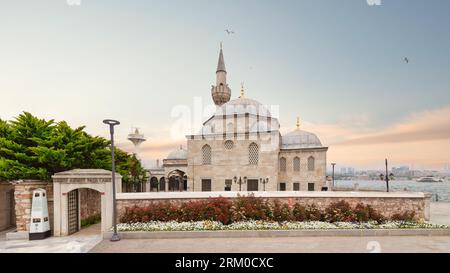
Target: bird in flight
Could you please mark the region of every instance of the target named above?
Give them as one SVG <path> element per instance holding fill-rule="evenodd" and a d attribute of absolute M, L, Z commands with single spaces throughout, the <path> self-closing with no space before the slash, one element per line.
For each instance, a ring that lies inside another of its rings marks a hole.
<path fill-rule="evenodd" d="M 404 61 L 407 63 L 409 63 L 409 59 L 406 57 L 404 57 Z"/>
<path fill-rule="evenodd" d="M 231 30 L 227 29 L 224 31 L 227 32 L 228 35 L 233 34 L 235 34 L 235 32 Z"/>

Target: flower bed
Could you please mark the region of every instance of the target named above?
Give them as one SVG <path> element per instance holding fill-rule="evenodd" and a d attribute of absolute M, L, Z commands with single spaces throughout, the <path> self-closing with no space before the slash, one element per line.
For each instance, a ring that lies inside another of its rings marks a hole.
<path fill-rule="evenodd" d="M 155 204 L 144 207 L 127 207 L 119 221 L 123 223 L 144 223 L 154 221 L 170 222 L 168 221 L 185 222 L 208 221 L 216 221 L 226 225 L 246 221 L 287 222 L 306 222 L 317 221 L 333 223 L 338 222 L 366 222 L 375 221 L 380 224 L 389 221 L 412 221 L 419 220 L 419 216 L 416 215 L 415 211 L 406 211 L 386 216 L 382 214 L 369 205 L 359 203 L 352 206 L 347 202 L 343 200 L 332 203 L 324 208 L 319 208 L 313 204 L 309 205 L 303 205 L 299 203 L 282 203 L 277 200 L 270 200 L 250 195 L 248 196 L 240 196 L 234 199 L 227 199 L 222 197 L 179 203 L 169 201 Z"/>
<path fill-rule="evenodd" d="M 358 222 L 333 222 L 335 223 L 316 221 L 294 222 L 283 222 L 257 221 L 253 220 L 236 222 L 226 225 L 218 221 L 211 221 L 194 221 L 188 222 L 164 221 L 153 221 L 142 223 L 122 223 L 117 225 L 118 231 L 122 232 L 129 231 L 207 231 L 230 230 L 317 230 L 340 229 L 435 229 L 450 228 L 449 226 L 443 225 L 438 225 L 427 222 L 421 222 L 423 223 L 404 221 L 387 221 L 381 224 L 374 221 L 357 223 Z"/>

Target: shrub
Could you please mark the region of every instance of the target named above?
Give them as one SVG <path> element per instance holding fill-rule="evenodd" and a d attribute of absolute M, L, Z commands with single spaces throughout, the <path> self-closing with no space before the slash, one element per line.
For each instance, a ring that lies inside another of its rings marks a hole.
<path fill-rule="evenodd" d="M 178 220 L 181 221 L 200 221 L 202 220 L 205 203 L 204 201 L 188 201 L 190 202 L 182 203 L 179 209 L 179 215 Z"/>
<path fill-rule="evenodd" d="M 384 217 L 369 205 L 365 205 L 361 203 L 359 203 L 355 206 L 354 210 L 355 216 L 357 221 L 360 222 L 375 221 L 379 223 L 383 222 L 385 220 Z"/>
<path fill-rule="evenodd" d="M 232 200 L 221 197 L 217 198 L 210 198 L 206 200 L 191 201 L 180 204 L 171 203 L 171 202 L 156 203 L 144 208 L 135 206 L 130 208 L 126 208 L 124 213 L 120 220 L 125 223 L 133 223 L 155 221 L 173 221 L 182 222 L 203 221 L 207 220 L 212 221 L 217 221 L 225 225 L 231 224 L 237 222 L 250 220 L 259 221 L 275 221 L 279 222 L 290 221 L 315 221 L 338 222 L 365 222 L 374 221 L 381 223 L 388 220 L 372 207 L 359 203 L 354 207 L 344 200 L 332 203 L 323 210 L 319 209 L 315 204 L 304 206 L 298 203 L 294 203 L 291 208 L 288 204 L 283 203 L 278 200 L 271 201 L 250 195 L 248 196 L 239 196 Z M 389 220 L 404 221 L 414 221 L 415 215 L 415 211 L 408 211 L 406 212 L 394 214 Z"/>
<path fill-rule="evenodd" d="M 355 221 L 356 218 L 354 213 L 349 203 L 343 200 L 340 201 L 331 203 L 325 210 L 326 215 L 325 219 L 329 222 L 351 222 Z"/>
<path fill-rule="evenodd" d="M 203 214 L 205 218 L 203 219 L 207 220 L 210 219 L 208 220 L 218 221 L 226 225 L 230 223 L 231 221 L 231 216 L 230 211 L 232 206 L 232 202 L 222 197 L 218 197 L 220 198 L 212 198 L 205 206 L 205 208 Z"/>
<path fill-rule="evenodd" d="M 299 204 L 300 203 L 295 203 L 293 206 L 292 212 L 292 216 L 295 221 L 305 221 L 307 220 L 307 216 L 306 207 Z"/>
<path fill-rule="evenodd" d="M 288 205 L 289 204 L 280 204 L 282 203 L 278 200 L 274 200 L 273 205 L 273 218 L 272 220 L 279 222 L 289 221 L 292 220 L 291 211 Z"/>
<path fill-rule="evenodd" d="M 321 221 L 325 218 L 324 213 L 313 204 L 307 206 L 305 211 L 306 213 L 306 220 L 309 221 Z"/>
<path fill-rule="evenodd" d="M 249 219 L 258 220 L 263 220 L 272 219 L 273 215 L 272 210 L 270 203 L 266 200 L 262 198 L 258 198 L 251 194 L 247 196 L 238 196 L 234 201 L 232 205 L 231 212 L 231 220 L 234 222 L 241 221 Z"/>
<path fill-rule="evenodd" d="M 406 211 L 402 213 L 397 213 L 393 215 L 392 215 L 391 219 L 395 221 L 406 221 L 410 222 L 414 221 L 415 215 L 415 211 Z"/>
<path fill-rule="evenodd" d="M 84 219 L 81 219 L 81 227 L 86 227 L 91 225 L 96 224 L 101 222 L 101 214 L 97 214 L 90 216 Z"/>

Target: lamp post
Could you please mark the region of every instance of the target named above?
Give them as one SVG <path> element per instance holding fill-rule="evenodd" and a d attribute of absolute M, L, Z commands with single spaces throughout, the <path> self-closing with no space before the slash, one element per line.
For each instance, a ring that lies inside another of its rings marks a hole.
<path fill-rule="evenodd" d="M 386 157 L 385 162 L 385 175 L 381 174 L 380 175 L 380 180 L 385 180 L 386 182 L 386 187 L 388 193 L 389 191 L 389 181 L 394 179 L 394 177 L 393 173 L 388 174 L 388 162 Z"/>
<path fill-rule="evenodd" d="M 334 175 L 335 167 L 336 163 L 331 163 L 332 167 L 332 186 L 334 189 L 335 185 L 335 179 Z"/>
<path fill-rule="evenodd" d="M 241 187 L 243 183 L 244 185 L 247 181 L 247 177 L 245 175 L 242 180 L 242 177 L 237 178 L 235 175 L 233 179 L 234 181 L 234 183 L 239 184 L 239 191 L 241 191 Z"/>
<path fill-rule="evenodd" d="M 113 234 L 110 240 L 111 241 L 118 241 L 121 239 L 120 238 L 117 233 L 116 212 L 116 199 L 115 178 L 115 168 L 114 147 L 114 126 L 118 125 L 121 123 L 120 122 L 116 120 L 106 119 L 102 123 L 109 125 L 110 130 L 111 142 L 111 150 L 112 172 L 112 176 L 113 198 L 113 225 L 114 229 Z"/>
<path fill-rule="evenodd" d="M 266 185 L 269 181 L 269 178 L 267 177 L 268 178 L 263 179 L 265 178 L 260 178 L 260 183 L 264 184 L 263 185 L 263 191 L 265 191 L 265 183 Z"/>

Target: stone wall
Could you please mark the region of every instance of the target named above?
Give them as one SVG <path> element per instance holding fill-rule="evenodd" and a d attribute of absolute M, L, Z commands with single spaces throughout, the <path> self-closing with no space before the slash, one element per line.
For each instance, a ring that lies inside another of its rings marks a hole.
<path fill-rule="evenodd" d="M 248 140 L 242 137 L 235 137 L 224 140 L 221 136 L 216 139 L 204 138 L 206 139 L 188 139 L 187 145 L 188 153 L 188 166 L 187 170 L 188 182 L 188 191 L 202 192 L 202 179 L 211 179 L 211 191 L 225 191 L 225 181 L 237 177 L 252 179 L 269 178 L 269 182 L 265 187 L 267 191 L 273 191 L 277 190 L 278 184 L 278 163 L 279 147 L 272 145 L 273 138 L 278 138 L 278 133 L 274 135 L 268 134 L 263 134 L 257 138 L 250 136 Z M 257 166 L 249 164 L 249 144 L 256 143 L 259 148 L 259 157 Z M 207 143 L 211 148 L 211 164 L 203 165 L 202 148 Z M 224 146 L 225 140 L 231 140 L 234 142 L 231 149 L 228 149 Z M 233 182 L 231 186 L 231 191 L 239 191 L 239 185 Z M 242 183 L 242 189 L 246 190 L 248 185 Z M 259 189 L 262 190 L 263 186 L 258 182 Z"/>
<path fill-rule="evenodd" d="M 304 205 L 313 204 L 322 209 L 334 202 L 344 200 L 348 202 L 353 206 L 359 203 L 370 205 L 375 209 L 386 217 L 390 217 L 394 214 L 409 211 L 416 211 L 416 220 L 429 220 L 429 207 L 430 195 L 418 192 L 391 192 L 387 193 L 371 192 L 259 192 L 254 192 L 255 196 L 266 198 L 270 200 L 278 200 L 285 203 L 292 204 L 297 202 Z M 126 208 L 135 206 L 144 207 L 156 205 L 162 202 L 169 202 L 180 203 L 220 196 L 227 198 L 235 198 L 239 192 L 183 192 L 163 193 L 119 193 L 117 196 L 117 212 L 119 221 Z"/>
<path fill-rule="evenodd" d="M 41 188 L 47 190 L 47 196 L 49 216 L 50 226 L 51 230 L 53 230 L 53 184 L 49 182 L 33 180 L 20 180 L 11 183 L 14 185 L 15 213 L 16 217 L 16 225 L 17 231 L 29 231 L 30 227 L 31 212 L 32 200 L 32 193 L 34 189 Z"/>
<path fill-rule="evenodd" d="M 326 185 L 326 159 L 327 147 L 322 147 L 320 148 L 314 148 L 290 150 L 280 150 L 280 158 L 282 157 L 286 159 L 286 171 L 279 171 L 279 183 L 286 183 L 286 191 L 294 191 L 294 183 L 299 183 L 300 191 L 308 191 L 308 183 L 314 183 L 314 191 L 320 191 L 322 187 Z M 296 156 L 300 159 L 300 167 L 299 171 L 294 171 L 293 161 Z M 308 170 L 308 159 L 311 155 L 314 159 L 314 170 Z"/>
<path fill-rule="evenodd" d="M 101 197 L 100 192 L 99 192 L 95 190 L 85 188 L 81 188 L 80 190 L 79 188 L 80 208 L 80 219 L 83 220 L 93 216 L 100 215 L 101 213 Z"/>
<path fill-rule="evenodd" d="M 0 231 L 7 229 L 15 225 L 14 204 L 14 186 L 7 182 L 0 182 Z"/>

